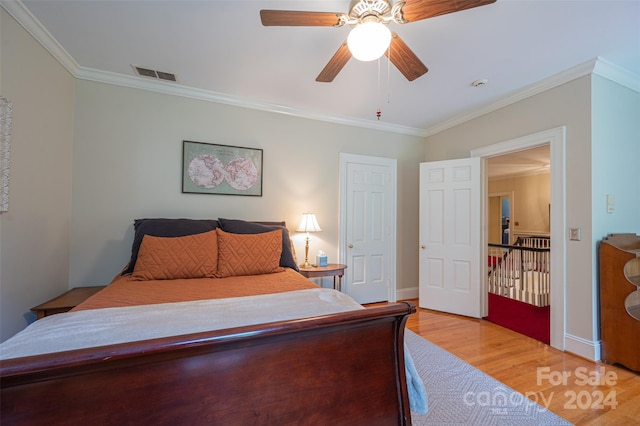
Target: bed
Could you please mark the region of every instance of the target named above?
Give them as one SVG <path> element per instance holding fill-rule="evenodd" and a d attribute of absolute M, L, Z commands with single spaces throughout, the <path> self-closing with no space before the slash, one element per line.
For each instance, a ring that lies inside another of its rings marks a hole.
<path fill-rule="evenodd" d="M 372 425 L 411 424 L 411 407 L 422 385 L 412 373 L 410 356 L 405 363 L 404 329 L 407 317 L 416 310 L 410 302 L 363 308 L 341 292 L 321 288 L 299 274 L 285 224 L 231 220 L 143 219 L 134 222 L 135 235 L 129 263 L 111 284 L 68 313 L 54 315 L 35 322 L 0 346 L 1 415 L 3 424 L 77 424 L 84 422 L 95 424 L 361 424 Z M 217 256 L 201 256 L 215 251 Z"/>

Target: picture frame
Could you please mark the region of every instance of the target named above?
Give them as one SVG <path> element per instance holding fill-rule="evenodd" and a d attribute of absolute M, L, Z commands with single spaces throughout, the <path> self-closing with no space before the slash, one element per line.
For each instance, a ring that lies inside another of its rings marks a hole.
<path fill-rule="evenodd" d="M 191 141 L 183 140 L 182 169 L 182 193 L 254 196 L 262 196 L 263 153 L 261 149 Z"/>

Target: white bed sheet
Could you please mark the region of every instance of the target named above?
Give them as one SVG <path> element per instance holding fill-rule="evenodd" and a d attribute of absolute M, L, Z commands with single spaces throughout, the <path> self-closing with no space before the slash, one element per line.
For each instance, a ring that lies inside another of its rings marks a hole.
<path fill-rule="evenodd" d="M 242 297 L 86 310 L 52 315 L 37 321 L 0 345 L 0 360 L 80 349 L 223 329 L 272 322 L 311 317 L 357 310 L 364 308 L 347 295 L 332 289 L 317 288 L 280 293 Z M 427 399 L 422 382 L 405 347 L 405 361 L 410 400 L 412 411 L 426 412 Z"/>
<path fill-rule="evenodd" d="M 318 288 L 281 293 L 231 298 L 169 303 L 89 310 L 52 315 L 37 321 L 0 345 L 0 359 L 6 359 L 158 338 L 272 322 L 344 312 L 364 308 L 347 295 L 331 289 Z"/>

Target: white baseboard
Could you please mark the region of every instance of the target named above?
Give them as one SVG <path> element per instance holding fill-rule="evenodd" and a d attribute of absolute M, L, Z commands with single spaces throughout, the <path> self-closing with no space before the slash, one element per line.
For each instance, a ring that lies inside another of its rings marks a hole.
<path fill-rule="evenodd" d="M 592 341 L 568 334 L 565 334 L 565 351 L 572 353 L 595 362 L 601 359 L 601 341 Z"/>
<path fill-rule="evenodd" d="M 419 296 L 419 287 L 413 287 L 411 288 L 407 288 L 397 289 L 396 294 L 396 300 L 400 300 L 417 299 Z"/>

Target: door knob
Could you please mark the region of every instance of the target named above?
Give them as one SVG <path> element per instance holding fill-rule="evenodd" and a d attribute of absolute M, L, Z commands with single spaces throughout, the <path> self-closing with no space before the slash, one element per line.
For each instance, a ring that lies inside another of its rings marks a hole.
<path fill-rule="evenodd" d="M 353 244 L 348 244 L 348 248 L 353 248 Z"/>
<path fill-rule="evenodd" d="M 421 249 L 426 249 L 426 245 L 421 245 Z"/>

